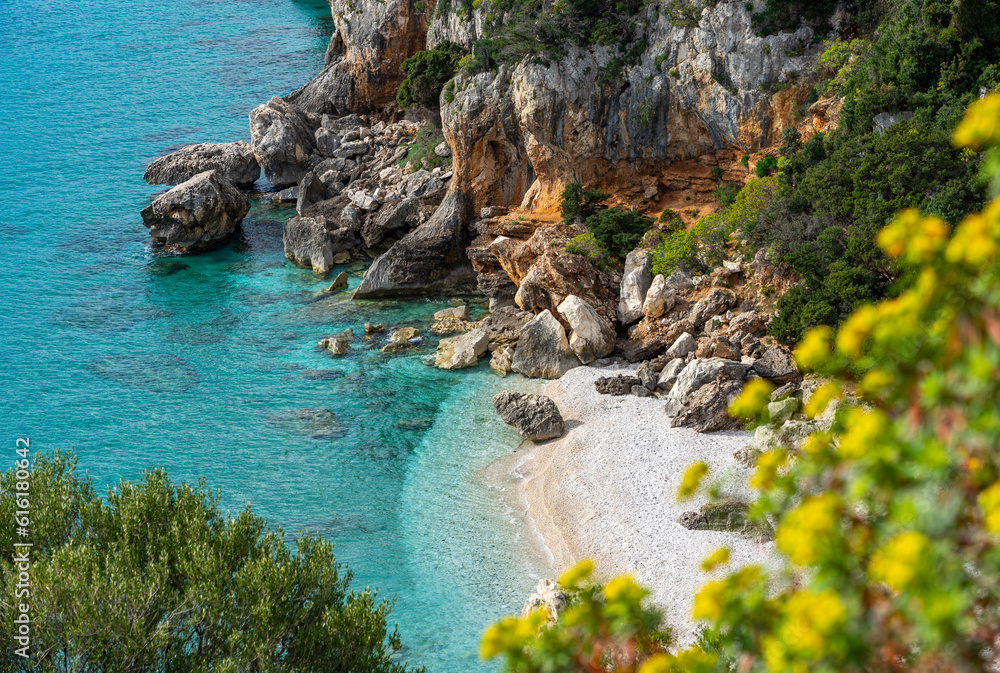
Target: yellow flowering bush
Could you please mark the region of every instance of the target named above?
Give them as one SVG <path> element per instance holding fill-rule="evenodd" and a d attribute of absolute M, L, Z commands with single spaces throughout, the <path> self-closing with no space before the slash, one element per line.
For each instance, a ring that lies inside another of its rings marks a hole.
<path fill-rule="evenodd" d="M 674 661 L 665 653 L 670 640 L 669 631 L 661 629 L 662 615 L 644 604 L 648 592 L 627 575 L 616 577 L 603 586 L 589 582 L 593 567 L 592 561 L 584 560 L 564 573 L 558 582 L 570 596 L 569 604 L 552 624 L 548 624 L 545 611 L 537 610 L 523 617 L 506 617 L 486 630 L 481 642 L 480 653 L 484 658 L 504 657 L 505 670 L 520 673 L 569 673 L 579 671 L 610 673 L 628 673 L 670 670 L 661 668 L 641 668 L 653 655 L 662 654 L 658 661 Z M 714 666 L 715 655 L 701 655 L 706 659 Z"/>
<path fill-rule="evenodd" d="M 694 597 L 693 617 L 705 625 L 697 645 L 684 651 L 651 655 L 637 670 L 641 673 L 695 672 L 844 673 L 994 670 L 1000 662 L 1000 161 L 983 161 L 995 199 L 981 211 L 960 221 L 951 233 L 940 219 L 905 210 L 878 236 L 878 243 L 913 280 L 898 296 L 857 310 L 837 331 L 821 326 L 806 335 L 795 354 L 798 364 L 835 381 L 817 390 L 804 409 L 811 418 L 829 411 L 834 424 L 805 438 L 799 451 L 779 446 L 762 454 L 750 484 L 759 493 L 750 513 L 775 523 L 775 562 L 739 568 L 707 582 Z M 1000 152 L 1000 93 L 975 102 L 953 138 L 970 152 Z M 513 671 L 618 671 L 611 659 L 598 666 L 577 666 L 550 648 L 554 639 L 571 637 L 563 624 L 541 632 L 523 651 L 548 648 L 549 665 Z M 734 403 L 732 411 L 766 420 L 763 389 L 753 388 Z M 685 473 L 679 496 L 695 493 L 709 468 L 698 463 Z M 621 600 L 629 602 L 642 594 L 630 580 L 622 580 Z M 729 559 L 718 551 L 705 560 L 704 569 L 717 569 Z M 848 389 L 856 398 L 829 409 Z M 588 642 L 606 642 L 594 632 L 579 633 Z M 590 608 L 603 619 L 609 614 L 595 602 Z M 578 643 L 564 651 L 593 651 Z M 587 621 L 577 613 L 572 623 Z"/>
<path fill-rule="evenodd" d="M 707 626 L 698 650 L 718 657 L 713 671 L 765 672 L 982 671 L 1000 660 L 1000 197 L 958 223 L 953 232 L 942 219 L 904 210 L 877 235 L 877 244 L 909 274 L 911 285 L 896 297 L 857 309 L 837 331 L 822 326 L 807 333 L 795 354 L 797 364 L 833 380 L 814 392 L 803 412 L 816 418 L 848 389 L 857 399 L 837 406 L 832 427 L 805 438 L 793 461 L 785 458 L 788 446 L 763 452 L 749 484 L 760 493 L 753 510 L 775 522 L 775 546 L 779 563 L 747 591 L 743 570 L 707 583 L 695 599 L 695 616 Z M 1000 148 L 1000 93 L 976 102 L 954 134 L 956 144 L 976 151 Z M 1000 193 L 1000 164 L 983 163 L 996 195 Z"/>

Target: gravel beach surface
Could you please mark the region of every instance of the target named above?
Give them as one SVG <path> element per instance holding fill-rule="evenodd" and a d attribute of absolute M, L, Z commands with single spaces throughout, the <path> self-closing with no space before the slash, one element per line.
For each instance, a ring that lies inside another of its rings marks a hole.
<path fill-rule="evenodd" d="M 602 395 L 593 388 L 598 377 L 630 372 L 629 368 L 578 367 L 546 385 L 544 393 L 555 401 L 566 422 L 566 433 L 559 439 L 530 445 L 501 463 L 512 474 L 505 489 L 530 530 L 545 548 L 555 576 L 580 559 L 593 558 L 601 580 L 627 572 L 652 592 L 651 601 L 663 610 L 680 647 L 691 641 L 696 631 L 690 617 L 694 593 L 709 577 L 699 567 L 706 555 L 723 545 L 731 548 L 731 566 L 766 561 L 771 545 L 750 541 L 732 533 L 685 529 L 676 521 L 684 511 L 697 510 L 707 498 L 695 498 L 678 504 L 675 495 L 685 469 L 694 461 L 703 460 L 712 467 L 706 482 L 717 478 L 725 494 L 745 498 L 747 471 L 736 463 L 732 453 L 749 442 L 750 433 L 741 431 L 700 434 L 690 430 L 670 428 L 661 399 Z"/>

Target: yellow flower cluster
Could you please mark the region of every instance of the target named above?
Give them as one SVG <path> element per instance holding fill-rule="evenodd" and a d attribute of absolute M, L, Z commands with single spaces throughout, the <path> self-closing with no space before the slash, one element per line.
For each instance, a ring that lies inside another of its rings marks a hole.
<path fill-rule="evenodd" d="M 693 619 L 697 620 L 704 619 L 716 621 L 722 618 L 726 591 L 725 585 L 719 581 L 712 581 L 705 584 L 695 596 L 692 614 Z"/>
<path fill-rule="evenodd" d="M 837 631 L 846 621 L 846 610 L 835 591 L 828 589 L 820 592 L 802 591 L 792 594 L 785 602 L 783 607 L 784 619 L 775 636 L 766 637 L 762 643 L 762 654 L 770 671 L 797 670 L 808 670 L 801 667 L 808 661 L 813 661 L 822 657 L 827 653 L 830 641 L 829 636 Z M 793 664 L 794 659 L 801 660 Z"/>
<path fill-rule="evenodd" d="M 1000 144 L 1000 93 L 993 93 L 977 101 L 970 105 L 963 120 L 956 129 L 953 135 L 953 141 L 956 146 L 978 149 L 984 146 Z"/>
<path fill-rule="evenodd" d="M 997 482 L 982 492 L 978 498 L 978 503 L 984 514 L 986 528 L 991 532 L 995 534 L 1000 534 L 1000 482 Z"/>
<path fill-rule="evenodd" d="M 821 495 L 806 497 L 800 504 L 785 515 L 776 533 L 776 546 L 788 556 L 795 565 L 810 565 L 819 559 L 835 530 L 839 517 L 841 502 L 835 493 L 825 493 Z"/>
<path fill-rule="evenodd" d="M 950 232 L 949 226 L 941 219 L 935 216 L 922 216 L 917 209 L 905 209 L 898 214 L 892 222 L 881 230 L 876 237 L 877 244 L 891 257 L 904 259 L 914 265 L 933 260 L 944 247 Z"/>
<path fill-rule="evenodd" d="M 593 562 L 589 559 L 583 559 L 563 573 L 558 580 L 558 584 L 564 589 L 570 591 L 577 589 L 581 582 L 585 581 L 592 575 L 594 568 Z"/>
<path fill-rule="evenodd" d="M 649 592 L 638 585 L 630 575 L 624 574 L 613 579 L 604 586 L 603 593 L 605 598 L 609 603 L 620 601 L 635 605 L 639 604 L 642 600 Z"/>
<path fill-rule="evenodd" d="M 840 440 L 839 446 L 840 454 L 849 459 L 857 459 L 862 457 L 871 450 L 879 447 L 885 440 L 885 435 L 889 425 L 888 420 L 882 412 L 877 410 L 868 411 L 854 407 L 847 411 L 845 422 L 847 427 Z"/>
<path fill-rule="evenodd" d="M 844 322 L 837 333 L 836 342 L 838 350 L 852 358 L 860 357 L 863 345 L 878 322 L 879 318 L 878 309 L 870 304 L 859 308 Z"/>
<path fill-rule="evenodd" d="M 946 258 L 949 262 L 965 265 L 972 268 L 977 268 L 996 259 L 1000 237 L 1000 197 L 989 203 L 982 213 L 970 214 L 959 223 L 945 251 Z"/>
<path fill-rule="evenodd" d="M 895 590 L 905 589 L 917 575 L 921 563 L 925 557 L 928 546 L 928 539 L 920 533 L 911 531 L 896 535 L 881 549 L 875 554 L 869 564 L 868 571 L 871 578 L 876 581 L 883 582 Z"/>
<path fill-rule="evenodd" d="M 769 401 L 774 388 L 773 384 L 765 379 L 753 379 L 746 384 L 738 397 L 728 406 L 728 412 L 730 416 L 738 418 L 755 418 Z"/>
<path fill-rule="evenodd" d="M 675 654 L 658 654 L 651 657 L 639 668 L 638 673 L 708 673 L 714 670 L 718 657 L 705 652 L 699 648 L 695 647 Z"/>
<path fill-rule="evenodd" d="M 730 556 L 730 549 L 723 547 L 712 552 L 709 556 L 705 558 L 701 565 L 702 571 L 709 572 L 724 564 L 728 563 Z"/>
<path fill-rule="evenodd" d="M 749 478 L 748 483 L 752 488 L 760 490 L 768 488 L 774 480 L 779 470 L 784 463 L 787 456 L 785 451 L 781 449 L 773 449 L 763 453 L 758 457 L 756 470 L 753 475 Z"/>
<path fill-rule="evenodd" d="M 892 373 L 883 369 L 872 369 L 866 373 L 861 382 L 861 389 L 871 397 L 885 397 L 894 381 L 895 377 Z"/>
<path fill-rule="evenodd" d="M 842 387 L 837 383 L 832 381 L 822 385 L 814 391 L 805 405 L 803 411 L 810 418 L 815 418 L 824 412 L 832 401 L 839 399 L 842 395 Z"/>
<path fill-rule="evenodd" d="M 794 358 L 799 367 L 805 370 L 818 370 L 823 366 L 829 357 L 832 350 L 833 332 L 829 326 L 824 325 L 813 328 L 806 334 L 794 353 Z"/>
<path fill-rule="evenodd" d="M 697 490 L 703 478 L 709 471 L 709 466 L 703 462 L 696 462 L 689 466 L 686 470 L 682 478 L 681 484 L 678 489 L 677 496 L 677 500 L 683 500 L 694 494 Z"/>
<path fill-rule="evenodd" d="M 505 617 L 499 622 L 489 627 L 483 635 L 480 645 L 480 654 L 485 660 L 506 652 L 519 650 L 526 646 L 537 634 L 539 630 L 547 620 L 546 614 L 543 609 L 538 609 L 531 612 L 528 616 L 519 618 L 511 616 Z"/>

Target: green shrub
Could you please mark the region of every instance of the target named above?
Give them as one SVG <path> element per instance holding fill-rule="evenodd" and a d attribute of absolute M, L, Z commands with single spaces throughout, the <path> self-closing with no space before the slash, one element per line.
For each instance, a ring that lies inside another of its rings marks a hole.
<path fill-rule="evenodd" d="M 449 41 L 445 41 L 438 44 L 432 49 L 418 52 L 404 61 L 400 69 L 406 76 L 400 85 L 396 95 L 397 104 L 404 110 L 416 105 L 421 105 L 435 110 L 438 106 L 441 93 L 445 83 L 455 75 L 459 62 L 465 51 L 458 45 Z"/>
<path fill-rule="evenodd" d="M 440 166 L 450 165 L 451 157 L 442 157 L 436 154 L 434 150 L 439 144 L 445 140 L 442 130 L 432 124 L 427 124 L 419 129 L 413 140 L 408 146 L 407 154 L 396 163 L 404 167 L 410 164 L 421 168 L 425 158 L 430 169 Z"/>
<path fill-rule="evenodd" d="M 560 212 L 565 223 L 570 224 L 576 221 L 584 221 L 595 213 L 601 206 L 602 202 L 610 198 L 610 194 L 594 188 L 584 188 L 580 182 L 570 182 L 565 187 L 561 196 Z"/>
<path fill-rule="evenodd" d="M 719 186 L 714 189 L 714 193 L 719 204 L 724 208 L 732 204 L 741 188 L 738 184 L 725 184 Z"/>
<path fill-rule="evenodd" d="M 666 276 L 680 270 L 689 271 L 697 269 L 700 265 L 697 259 L 697 252 L 693 232 L 682 229 L 666 233 L 651 254 L 652 274 L 661 274 Z"/>
<path fill-rule="evenodd" d="M 770 173 L 778 168 L 778 162 L 775 157 L 768 155 L 759 160 L 756 165 L 755 171 L 758 178 L 763 178 L 771 174 Z"/>
<path fill-rule="evenodd" d="M 89 477 L 77 469 L 74 455 L 58 452 L 34 455 L 31 473 L 31 659 L 16 656 L 14 615 L 9 611 L 0 628 L 7 645 L 0 654 L 0 668 L 5 671 L 179 671 L 271 671 L 278 673 L 345 670 L 376 673 L 404 673 L 405 667 L 393 661 L 400 639 L 385 626 L 391 605 L 369 590 L 351 590 L 352 574 L 335 561 L 330 542 L 306 534 L 295 539 L 293 546 L 247 507 L 233 515 L 219 509 L 219 495 L 203 487 L 172 483 L 162 469 L 145 472 L 137 483 L 122 481 L 102 499 Z M 7 607 L 27 600 L 18 593 L 15 526 L 0 526 L 0 589 Z M 11 523 L 21 506 L 14 500 L 18 479 L 13 468 L 3 474 L 0 490 L 0 514 Z"/>
<path fill-rule="evenodd" d="M 639 245 L 643 236 L 653 224 L 653 219 L 638 212 L 618 207 L 600 210 L 586 219 L 585 223 L 587 228 L 608 252 L 614 257 L 620 259 Z"/>
<path fill-rule="evenodd" d="M 593 262 L 598 268 L 605 269 L 609 268 L 612 264 L 612 260 L 608 251 L 595 237 L 593 233 L 587 233 L 576 236 L 566 244 L 566 252 L 572 254 L 577 254 L 585 256 Z"/>
<path fill-rule="evenodd" d="M 683 228 L 684 224 L 680 215 L 674 210 L 667 208 L 662 211 L 658 219 L 659 222 L 667 225 L 664 231 L 672 231 L 678 228 Z"/>
<path fill-rule="evenodd" d="M 714 166 L 711 170 L 711 176 L 714 181 L 719 182 L 724 174 L 724 170 L 718 166 Z"/>

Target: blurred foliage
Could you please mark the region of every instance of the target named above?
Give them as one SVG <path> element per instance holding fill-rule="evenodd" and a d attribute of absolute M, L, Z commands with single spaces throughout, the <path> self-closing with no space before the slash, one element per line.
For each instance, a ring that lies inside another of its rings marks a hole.
<path fill-rule="evenodd" d="M 77 470 L 75 455 L 58 452 L 35 455 L 30 484 L 31 540 L 31 596 L 17 596 L 18 571 L 13 554 L 15 538 L 15 470 L 6 471 L 0 484 L 0 516 L 12 525 L 0 526 L 0 576 L 6 612 L 0 630 L 7 645 L 0 654 L 2 671 L 63 671 L 103 673 L 114 671 L 269 671 L 273 672 L 342 671 L 401 673 L 408 669 L 394 661 L 393 653 L 401 647 L 398 635 L 387 631 L 386 619 L 392 606 L 369 590 L 351 591 L 351 573 L 335 561 L 330 543 L 319 538 L 301 535 L 290 548 L 281 529 L 272 530 L 248 508 L 232 516 L 219 510 L 219 497 L 203 486 L 174 485 L 162 470 L 147 471 L 138 483 L 122 481 L 101 500 L 88 477 Z M 30 602 L 31 660 L 15 655 L 12 605 Z"/>
<path fill-rule="evenodd" d="M 666 656 L 665 651 L 670 642 L 670 631 L 661 628 L 662 615 L 643 604 L 648 591 L 638 586 L 629 575 L 614 578 L 604 586 L 588 582 L 593 569 L 592 562 L 584 560 L 564 573 L 558 582 L 569 597 L 569 603 L 554 623 L 548 625 L 545 610 L 538 609 L 523 617 L 507 617 L 490 627 L 483 635 L 480 652 L 484 658 L 504 657 L 503 670 L 512 673 L 569 673 L 582 672 L 605 673 L 653 673 L 662 669 L 649 667 Z"/>
<path fill-rule="evenodd" d="M 980 671 L 997 661 L 1000 615 L 1000 391 L 1000 198 L 967 216 L 953 228 L 942 218 L 906 208 L 875 236 L 881 250 L 916 279 L 899 296 L 856 309 L 836 333 L 827 326 L 812 329 L 795 352 L 797 363 L 830 379 L 805 405 L 807 415 L 833 414 L 832 428 L 813 432 L 798 451 L 777 445 L 760 457 L 751 485 L 760 491 L 754 514 L 775 522 L 779 568 L 746 567 L 705 585 L 695 599 L 695 617 L 707 623 L 701 649 L 720 657 L 715 670 L 768 671 Z M 976 103 L 954 136 L 957 145 L 975 149 L 1000 145 L 1000 93 Z M 746 417 L 761 413 L 770 396 L 749 385 L 730 410 Z M 849 388 L 858 398 L 838 401 Z M 1000 188 L 1000 171 L 993 171 L 993 183 Z"/>

